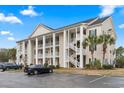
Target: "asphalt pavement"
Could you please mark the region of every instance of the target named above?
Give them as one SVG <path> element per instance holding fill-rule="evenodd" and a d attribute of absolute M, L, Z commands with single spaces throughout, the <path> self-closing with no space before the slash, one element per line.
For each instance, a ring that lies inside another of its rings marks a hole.
<path fill-rule="evenodd" d="M 108 76 L 87 76 L 70 74 L 66 74 L 50 73 L 38 75 L 31 75 L 29 76 L 25 74 L 22 72 L 10 72 L 6 71 L 8 72 L 0 72 L 0 88 L 124 88 L 124 77 Z"/>

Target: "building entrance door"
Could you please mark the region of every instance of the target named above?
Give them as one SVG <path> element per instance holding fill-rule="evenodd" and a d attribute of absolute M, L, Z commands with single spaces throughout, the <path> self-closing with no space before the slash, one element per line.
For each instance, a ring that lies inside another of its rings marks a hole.
<path fill-rule="evenodd" d="M 83 55 L 83 67 L 85 67 L 86 63 L 86 55 Z"/>

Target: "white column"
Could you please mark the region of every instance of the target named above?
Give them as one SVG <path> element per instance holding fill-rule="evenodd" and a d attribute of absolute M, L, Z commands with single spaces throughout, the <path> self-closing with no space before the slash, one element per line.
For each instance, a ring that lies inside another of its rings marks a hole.
<path fill-rule="evenodd" d="M 22 55 L 23 63 L 25 63 L 25 41 L 23 41 L 22 44 Z"/>
<path fill-rule="evenodd" d="M 82 44 L 83 40 L 83 27 L 81 25 L 80 30 L 80 68 L 83 68 L 83 48 Z"/>
<path fill-rule="evenodd" d="M 68 69 L 69 67 L 69 43 L 70 45 L 69 38 L 69 33 L 70 31 L 68 29 L 68 56 L 67 54 L 68 58 Z"/>
<path fill-rule="evenodd" d="M 76 32 L 76 61 L 77 59 L 77 28 L 75 28 Z M 76 67 L 77 69 L 77 66 Z"/>
<path fill-rule="evenodd" d="M 28 60 L 27 58 L 28 63 L 26 64 L 30 65 L 32 63 L 32 59 L 31 54 L 32 56 L 31 51 L 31 40 L 28 40 L 28 52 L 27 50 L 28 54 L 27 53 Z"/>
<path fill-rule="evenodd" d="M 35 55 L 36 53 L 35 60 L 37 65 L 38 63 L 38 38 L 35 39 L 35 45 L 36 43 L 35 48 Z"/>
<path fill-rule="evenodd" d="M 55 33 L 53 33 L 53 65 L 56 65 L 55 60 L 55 55 L 56 51 L 55 50 Z"/>
<path fill-rule="evenodd" d="M 66 30 L 64 30 L 63 39 L 63 66 L 66 67 L 66 40 L 67 42 L 66 37 Z"/>
<path fill-rule="evenodd" d="M 16 64 L 20 64 L 20 44 L 18 42 L 17 45 L 16 49 L 17 49 L 16 53 L 16 57 L 17 61 L 16 59 Z"/>
<path fill-rule="evenodd" d="M 45 62 L 45 36 L 43 36 L 43 65 Z"/>

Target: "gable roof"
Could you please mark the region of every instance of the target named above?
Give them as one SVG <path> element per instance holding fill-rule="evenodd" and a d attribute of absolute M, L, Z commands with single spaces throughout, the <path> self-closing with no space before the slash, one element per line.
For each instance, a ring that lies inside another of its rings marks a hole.
<path fill-rule="evenodd" d="M 77 25 L 83 23 L 87 23 L 85 24 L 89 23 L 97 18 L 98 17 L 92 18 L 91 18 L 87 20 L 82 21 L 71 24 L 64 26 L 53 30 L 57 30 L 56 31 L 64 28 L 69 27 L 73 25 Z"/>
<path fill-rule="evenodd" d="M 50 31 L 51 33 L 53 30 L 53 29 L 43 24 L 38 24 L 35 28 L 31 35 L 30 34 L 29 39 L 32 35 L 33 37 L 33 35 L 37 30 L 39 27 L 42 27 Z"/>
<path fill-rule="evenodd" d="M 99 24 L 103 22 L 111 16 L 106 16 L 108 17 L 98 18 L 98 20 L 97 20 L 88 26 Z"/>

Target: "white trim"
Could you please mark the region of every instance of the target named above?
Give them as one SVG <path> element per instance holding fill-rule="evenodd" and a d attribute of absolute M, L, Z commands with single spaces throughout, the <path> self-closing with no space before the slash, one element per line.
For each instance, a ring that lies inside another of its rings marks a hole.
<path fill-rule="evenodd" d="M 56 56 L 55 52 L 56 54 L 55 49 L 55 33 L 53 33 L 53 65 L 56 65 L 55 60 L 55 54 Z"/>
<path fill-rule="evenodd" d="M 45 62 L 45 49 L 46 51 L 45 46 L 45 36 L 43 36 L 43 65 Z"/>
<path fill-rule="evenodd" d="M 83 48 L 82 44 L 83 40 L 83 27 L 81 25 L 80 30 L 80 68 L 83 68 Z"/>
<path fill-rule="evenodd" d="M 36 45 L 35 46 L 36 58 L 35 56 L 36 64 L 38 64 L 38 38 L 36 38 L 35 41 Z"/>

